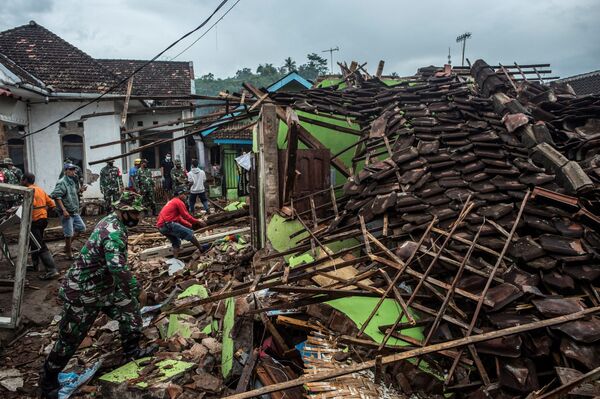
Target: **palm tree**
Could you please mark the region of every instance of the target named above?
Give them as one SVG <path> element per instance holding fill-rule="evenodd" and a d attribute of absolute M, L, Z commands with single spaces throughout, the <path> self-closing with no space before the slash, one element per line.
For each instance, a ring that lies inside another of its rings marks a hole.
<path fill-rule="evenodd" d="M 297 66 L 296 62 L 290 57 L 289 57 L 285 59 L 284 58 L 284 63 L 283 67 L 288 73 L 296 70 Z"/>

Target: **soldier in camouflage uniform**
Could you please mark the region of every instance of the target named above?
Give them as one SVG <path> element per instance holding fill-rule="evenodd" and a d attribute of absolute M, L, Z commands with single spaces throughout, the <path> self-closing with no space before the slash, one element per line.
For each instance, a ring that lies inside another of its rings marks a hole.
<path fill-rule="evenodd" d="M 175 161 L 175 167 L 171 171 L 171 177 L 174 190 L 181 187 L 187 189 L 188 185 L 187 172 L 182 166 L 181 160 L 177 159 Z"/>
<path fill-rule="evenodd" d="M 23 171 L 19 168 L 15 166 L 13 160 L 10 158 L 6 158 L 5 157 L 4 162 L 11 171 L 16 177 L 20 185 L 20 183 L 23 177 Z"/>
<path fill-rule="evenodd" d="M 119 322 L 122 347 L 126 359 L 131 360 L 150 355 L 156 350 L 156 346 L 143 349 L 139 346 L 142 327 L 142 320 L 138 298 L 140 286 L 127 265 L 127 227 L 136 226 L 144 209 L 141 203 L 141 196 L 133 192 L 125 191 L 114 205 L 115 211 L 102 219 L 96 226 L 75 262 L 69 270 L 59 291 L 59 296 L 64 302 L 57 340 L 45 361 L 40 378 L 41 397 L 46 398 L 57 398 L 59 388 L 58 374 L 67 364 L 87 334 L 100 312 Z"/>
<path fill-rule="evenodd" d="M 123 190 L 123 183 L 121 173 L 118 167 L 114 166 L 114 161 L 110 160 L 105 167 L 102 168 L 100 174 L 100 189 L 104 197 L 107 214 L 111 212 L 111 207 L 114 202 L 118 200 L 120 194 Z"/>
<path fill-rule="evenodd" d="M 0 160 L 0 183 L 11 184 L 16 185 L 20 185 L 20 181 L 6 163 L 7 158 Z M 17 194 L 2 193 L 0 196 L 0 215 L 3 215 L 6 211 L 12 207 L 18 202 L 19 198 Z"/>
<path fill-rule="evenodd" d="M 136 182 L 135 187 L 137 191 L 142 197 L 142 202 L 144 206 L 148 211 L 148 209 L 152 210 L 152 214 L 156 217 L 156 206 L 154 194 L 154 180 L 151 172 L 147 167 L 148 162 L 146 159 L 142 159 L 140 168 L 137 172 L 135 176 L 135 180 Z"/>

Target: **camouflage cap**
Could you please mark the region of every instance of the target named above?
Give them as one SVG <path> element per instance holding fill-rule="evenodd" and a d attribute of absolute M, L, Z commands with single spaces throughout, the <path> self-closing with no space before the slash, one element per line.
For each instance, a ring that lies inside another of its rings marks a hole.
<path fill-rule="evenodd" d="M 146 209 L 142 204 L 142 196 L 134 192 L 130 191 L 124 191 L 118 201 L 112 202 L 115 209 L 123 211 L 136 211 L 141 212 Z"/>
<path fill-rule="evenodd" d="M 180 166 L 182 163 L 180 159 L 176 159 L 174 162 L 175 165 Z"/>
<path fill-rule="evenodd" d="M 135 159 L 134 164 L 139 164 L 143 161 L 142 160 L 138 158 L 139 159 Z"/>
<path fill-rule="evenodd" d="M 64 163 L 73 163 L 73 161 L 70 157 L 66 157 L 64 160 Z"/>
<path fill-rule="evenodd" d="M 186 187 L 182 186 L 179 186 L 174 189 L 174 195 L 177 196 L 178 196 L 185 193 L 186 194 L 190 193 L 189 192 L 189 191 Z"/>
<path fill-rule="evenodd" d="M 3 163 L 7 165 L 14 165 L 13 160 L 11 158 L 7 157 L 8 158 L 4 158 Z"/>

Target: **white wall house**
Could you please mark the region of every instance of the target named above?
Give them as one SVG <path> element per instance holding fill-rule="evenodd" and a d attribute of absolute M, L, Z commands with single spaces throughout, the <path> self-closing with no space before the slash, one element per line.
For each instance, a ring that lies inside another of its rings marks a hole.
<path fill-rule="evenodd" d="M 162 130 L 171 132 L 160 134 L 159 138 L 170 138 L 183 135 L 185 131 L 172 132 L 177 127 L 184 128 L 183 124 L 152 128 L 165 122 L 192 117 L 189 96 L 194 93 L 192 63 L 159 61 L 146 66 L 133 80 L 132 99 L 129 104 L 125 130 L 147 129 L 130 134 L 140 139 L 123 144 L 119 143 L 97 148 L 90 147 L 130 137 L 121 133 L 121 116 L 124 106 L 126 83 L 100 100 L 74 112 L 78 108 L 117 83 L 145 61 L 133 60 L 96 60 L 51 32 L 33 22 L 0 33 L 0 157 L 10 156 L 16 165 L 36 175 L 37 183 L 48 192 L 52 190 L 58 178 L 65 157 L 72 157 L 82 168 L 88 188 L 84 196 L 88 198 L 100 198 L 98 175 L 104 164 L 89 165 L 92 162 L 121 154 L 158 139 L 156 135 L 145 140 L 144 136 Z M 147 158 L 151 167 L 159 170 L 160 160 L 167 151 L 186 163 L 186 155 L 196 156 L 183 139 L 159 146 L 115 161 L 127 180 L 127 171 L 135 158 Z M 188 96 L 186 101 L 172 101 L 167 98 Z"/>

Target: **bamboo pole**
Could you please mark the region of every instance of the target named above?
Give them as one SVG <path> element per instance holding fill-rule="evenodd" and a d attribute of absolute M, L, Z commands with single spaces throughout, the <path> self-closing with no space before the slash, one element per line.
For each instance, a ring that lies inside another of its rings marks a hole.
<path fill-rule="evenodd" d="M 462 347 L 503 337 L 533 330 L 562 324 L 589 316 L 600 312 L 600 306 L 567 315 L 516 326 L 472 336 L 462 338 L 386 356 L 382 358 L 382 365 L 391 364 L 400 361 L 440 351 Z M 307 375 L 288 381 L 267 386 L 244 393 L 227 396 L 226 399 L 246 399 L 303 385 L 307 383 L 327 380 L 376 367 L 376 360 L 370 360 L 355 365 L 330 371 L 314 374 Z"/>

